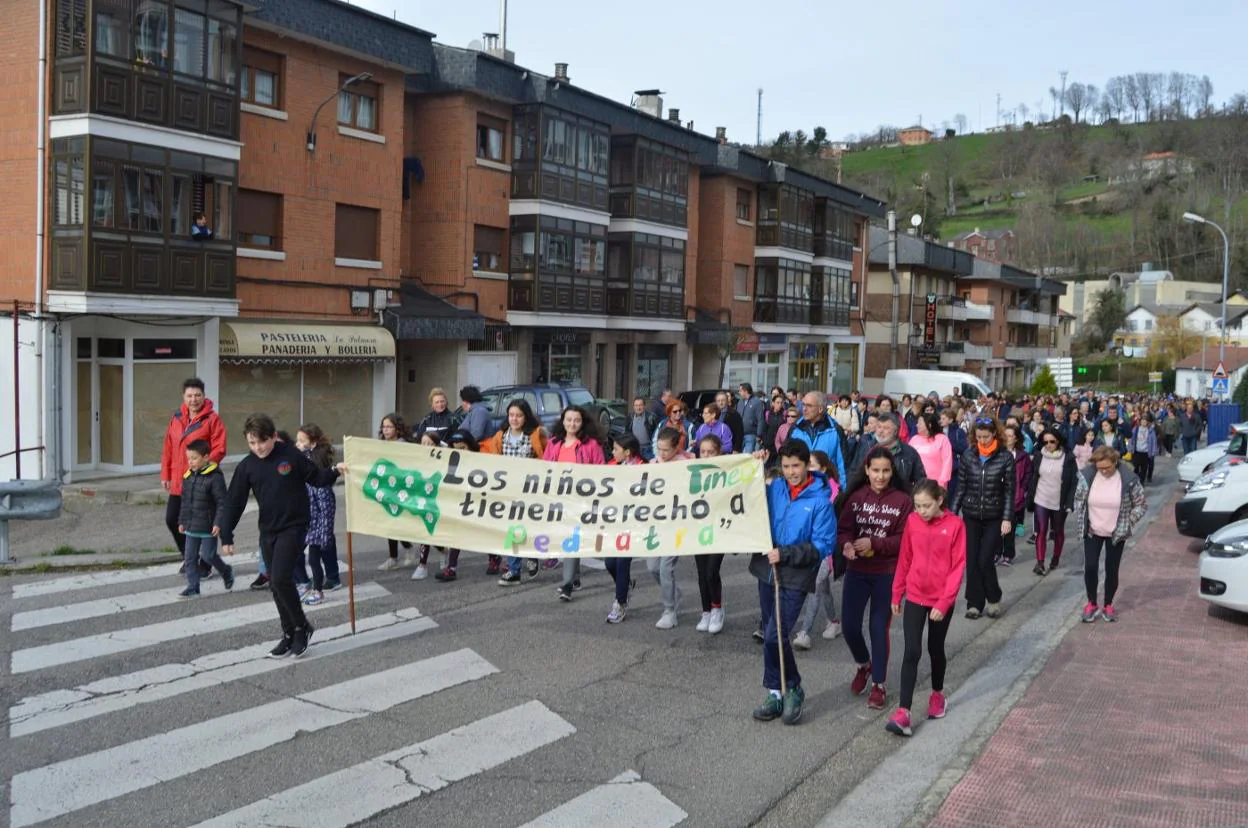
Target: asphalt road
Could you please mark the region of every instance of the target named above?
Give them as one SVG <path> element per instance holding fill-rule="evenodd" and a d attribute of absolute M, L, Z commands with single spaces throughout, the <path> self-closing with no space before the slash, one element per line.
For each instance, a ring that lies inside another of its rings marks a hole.
<path fill-rule="evenodd" d="M 385 542 L 365 537 L 355 544 L 360 635 L 346 636 L 345 591 L 309 616 L 320 629 L 306 658 L 275 660 L 258 657 L 278 636 L 269 594 L 246 591 L 255 564 L 239 561 L 240 583 L 227 595 L 215 579 L 199 600 L 171 600 L 182 584 L 172 565 L 151 570 L 0 579 L 0 696 L 10 725 L 0 736 L 0 775 L 10 808 L 0 810 L 0 825 L 112 826 L 237 825 L 516 826 L 528 824 L 686 826 L 920 824 L 1070 624 L 1078 605 L 1082 550 L 1068 548 L 1064 569 L 1043 580 L 1031 573 L 1026 548 L 1014 568 L 1001 570 L 1007 614 L 1000 621 L 955 619 L 948 636 L 950 715 L 906 742 L 882 731 L 897 693 L 902 634 L 894 628 L 888 709 L 877 713 L 847 690 L 854 666 L 843 640 L 822 641 L 798 656 L 808 697 L 800 726 L 754 722 L 749 713 L 761 701 L 761 647 L 750 638 L 758 613 L 757 589 L 742 555 L 724 561 L 727 626 L 718 637 L 696 632 L 697 590 L 692 561 L 681 561 L 677 571 L 685 596 L 677 629 L 658 631 L 659 591 L 639 560 L 633 569 L 639 584 L 627 620 L 616 627 L 603 623 L 613 597 L 607 573 L 590 570 L 571 604 L 556 600 L 557 571 L 545 571 L 533 582 L 506 590 L 485 574 L 484 556 L 465 555 L 458 583 L 411 582 L 411 569 L 377 572 Z M 111 507 L 108 516 L 80 519 L 76 529 L 106 541 L 114 531 L 139 548 L 157 509 Z M 1150 519 L 1172 490 L 1173 464 L 1164 460 L 1150 495 Z M 926 664 L 921 667 L 918 699 L 926 699 Z"/>

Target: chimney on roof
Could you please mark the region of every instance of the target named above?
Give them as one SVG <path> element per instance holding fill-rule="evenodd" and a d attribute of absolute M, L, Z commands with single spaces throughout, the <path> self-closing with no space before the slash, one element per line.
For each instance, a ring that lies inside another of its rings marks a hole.
<path fill-rule="evenodd" d="M 570 83 L 570 79 L 568 75 L 568 63 L 556 63 L 554 76 L 555 80 L 565 83 Z"/>
<path fill-rule="evenodd" d="M 670 108 L 668 111 L 668 121 L 679 124 L 681 121 L 679 112 L 679 108 Z"/>
<path fill-rule="evenodd" d="M 717 141 L 722 144 L 727 143 L 726 127 L 720 126 L 715 129 L 715 136 Z"/>
<path fill-rule="evenodd" d="M 633 105 L 637 110 L 656 118 L 661 118 L 663 105 L 662 91 L 657 89 L 639 90 L 634 93 Z"/>

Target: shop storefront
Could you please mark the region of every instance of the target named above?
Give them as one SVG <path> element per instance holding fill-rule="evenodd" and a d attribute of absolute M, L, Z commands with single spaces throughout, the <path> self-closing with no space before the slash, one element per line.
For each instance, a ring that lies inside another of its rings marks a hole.
<path fill-rule="evenodd" d="M 763 393 L 777 385 L 782 385 L 784 355 L 788 348 L 787 334 L 762 334 L 747 332 L 738 336 L 736 346 L 728 364 L 726 382 L 727 386 L 734 389 L 744 382 L 750 383 L 757 393 Z"/>
<path fill-rule="evenodd" d="M 831 380 L 828 390 L 835 395 L 848 394 L 858 388 L 858 378 L 860 351 L 860 345 L 856 343 L 837 343 L 832 346 L 833 362 Z"/>
<path fill-rule="evenodd" d="M 826 340 L 821 341 L 793 341 L 789 342 L 788 388 L 794 388 L 801 392 L 814 390 L 827 391 L 829 382 L 829 346 Z"/>
<path fill-rule="evenodd" d="M 586 357 L 591 332 L 583 330 L 534 329 L 533 334 L 531 365 L 533 381 L 584 385 L 586 381 Z"/>
<path fill-rule="evenodd" d="M 395 393 L 395 341 L 386 328 L 366 325 L 325 325 L 247 320 L 220 323 L 218 409 L 226 425 L 231 455 L 241 454 L 246 442 L 241 430 L 247 417 L 254 412 L 269 413 L 279 428 L 293 434 L 303 423 L 315 422 L 336 445 L 346 436 L 373 436 L 381 417 L 393 408 Z"/>

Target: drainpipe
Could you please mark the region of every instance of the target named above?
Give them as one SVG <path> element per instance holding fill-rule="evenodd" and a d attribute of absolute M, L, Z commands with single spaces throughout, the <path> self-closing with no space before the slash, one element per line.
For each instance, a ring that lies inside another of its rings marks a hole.
<path fill-rule="evenodd" d="M 45 154 L 47 125 L 46 112 L 46 92 L 48 36 L 48 12 L 49 0 L 39 0 L 37 86 L 36 202 L 35 293 L 34 297 L 36 386 L 36 445 L 46 446 L 45 435 L 44 388 L 46 384 L 44 372 L 44 335 L 43 312 L 45 230 L 45 203 L 46 177 Z M 55 468 L 45 450 L 43 459 L 44 470 L 39 477 L 45 476 L 47 469 Z M 53 365 L 53 371 L 59 370 L 59 366 Z M 20 400 L 15 400 L 15 406 L 20 406 Z"/>
<path fill-rule="evenodd" d="M 899 341 L 899 327 L 900 323 L 899 310 L 900 285 L 897 264 L 897 236 L 896 211 L 890 210 L 887 215 L 888 239 L 888 262 L 892 281 L 891 316 L 890 369 L 897 369 Z"/>

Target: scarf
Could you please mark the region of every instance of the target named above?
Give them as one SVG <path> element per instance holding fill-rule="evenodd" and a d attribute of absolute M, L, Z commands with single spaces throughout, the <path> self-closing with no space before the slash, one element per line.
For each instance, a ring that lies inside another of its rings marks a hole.
<path fill-rule="evenodd" d="M 1047 449 L 1042 449 L 1041 452 L 1043 457 L 1047 459 L 1053 460 L 1061 458 L 1063 453 L 1060 448 L 1051 452 Z"/>
<path fill-rule="evenodd" d="M 992 442 L 986 446 L 983 445 L 977 442 L 976 446 L 980 456 L 983 458 L 989 457 L 997 451 L 998 447 L 998 441 L 994 438 Z"/>

